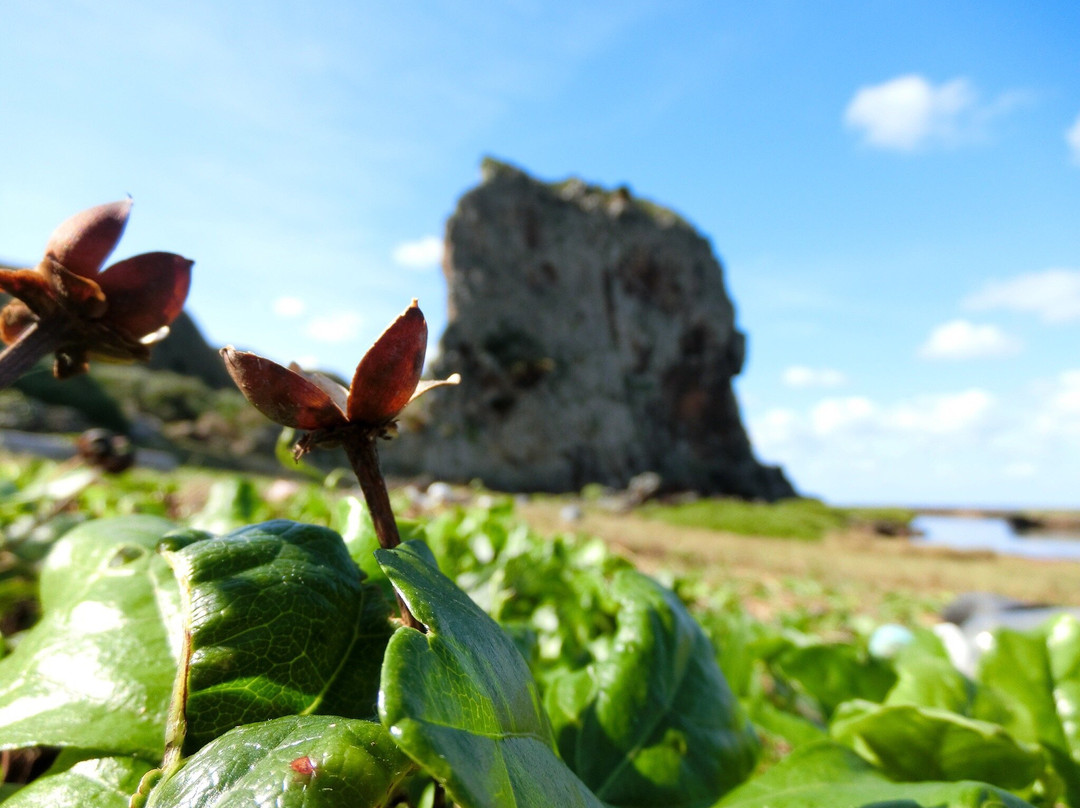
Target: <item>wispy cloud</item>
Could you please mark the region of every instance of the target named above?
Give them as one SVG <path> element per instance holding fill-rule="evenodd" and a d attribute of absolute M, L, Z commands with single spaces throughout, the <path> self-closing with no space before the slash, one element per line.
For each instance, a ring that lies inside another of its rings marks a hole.
<path fill-rule="evenodd" d="M 274 300 L 272 306 L 272 311 L 281 318 L 294 318 L 303 314 L 306 309 L 306 304 L 299 298 L 291 296 L 281 296 Z"/>
<path fill-rule="evenodd" d="M 1053 268 L 1041 271 L 1022 274 L 1013 278 L 989 282 L 982 288 L 962 301 L 962 305 L 971 310 L 1005 310 L 1033 314 L 1048 323 L 1057 323 L 1080 319 L 1080 270 L 1065 268 Z"/>
<path fill-rule="evenodd" d="M 988 324 L 976 324 L 960 318 L 943 324 L 934 329 L 919 350 L 919 355 L 924 358 L 936 360 L 962 360 L 980 358 L 993 358 L 1013 355 L 1019 352 L 1022 346 L 1019 340 L 1007 334 L 996 326 Z"/>
<path fill-rule="evenodd" d="M 1066 141 L 1069 147 L 1072 159 L 1075 165 L 1080 166 L 1080 114 L 1066 133 Z"/>
<path fill-rule="evenodd" d="M 787 386 L 795 388 L 810 388 L 815 387 L 828 388 L 841 386 L 848 382 L 845 374 L 840 371 L 829 368 L 813 368 L 806 366 L 797 365 L 786 368 L 782 374 L 782 381 Z"/>
<path fill-rule="evenodd" d="M 357 313 L 350 311 L 339 311 L 317 316 L 311 319 L 308 323 L 305 330 L 307 335 L 312 339 L 320 342 L 339 343 L 355 340 L 358 336 L 363 320 Z"/>
<path fill-rule="evenodd" d="M 756 450 L 766 459 L 782 463 L 799 487 L 807 491 L 825 491 L 840 501 L 879 501 L 881 490 L 889 490 L 889 501 L 970 503 L 994 501 L 1068 502 L 1071 483 L 1080 467 L 1080 367 L 998 395 L 980 387 L 887 400 L 861 395 L 823 398 L 805 407 L 777 407 L 748 413 L 747 425 Z M 1055 469 L 1048 478 L 1042 471 Z"/>
<path fill-rule="evenodd" d="M 440 265 L 443 255 L 443 240 L 436 236 L 430 235 L 413 241 L 403 242 L 395 247 L 392 254 L 393 261 L 400 266 L 410 269 L 423 270 L 434 268 Z"/>
<path fill-rule="evenodd" d="M 1041 433 L 1052 436 L 1064 435 L 1080 441 L 1080 369 L 1062 371 L 1044 393 L 1043 408 L 1032 421 L 1033 426 Z"/>
<path fill-rule="evenodd" d="M 883 440 L 919 438 L 929 439 L 946 435 L 958 436 L 970 433 L 983 425 L 996 404 L 994 396 L 980 387 L 957 392 L 919 395 L 887 404 L 879 403 L 866 396 L 829 397 L 820 400 L 804 412 L 786 408 L 773 408 L 749 419 L 755 444 L 770 454 L 794 441 L 810 438 L 817 440 Z"/>
<path fill-rule="evenodd" d="M 929 145 L 950 145 L 979 137 L 988 121 L 1014 107 L 1023 97 L 1023 93 L 1009 92 L 984 103 L 968 79 L 961 77 L 936 85 L 919 74 L 909 74 L 875 85 L 861 87 L 849 103 L 844 114 L 845 125 L 862 133 L 864 143 L 878 148 L 902 151 L 913 151 Z"/>

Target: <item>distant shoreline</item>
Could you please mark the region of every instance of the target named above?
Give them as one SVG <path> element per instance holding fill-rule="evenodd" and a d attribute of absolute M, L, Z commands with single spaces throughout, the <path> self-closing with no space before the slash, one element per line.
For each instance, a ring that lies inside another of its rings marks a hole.
<path fill-rule="evenodd" d="M 1051 509 L 1006 509 L 950 507 L 918 507 L 912 509 L 918 514 L 936 516 L 951 516 L 977 518 L 997 518 L 1007 521 L 1014 531 L 1019 534 L 1051 532 L 1080 533 L 1080 511 Z"/>

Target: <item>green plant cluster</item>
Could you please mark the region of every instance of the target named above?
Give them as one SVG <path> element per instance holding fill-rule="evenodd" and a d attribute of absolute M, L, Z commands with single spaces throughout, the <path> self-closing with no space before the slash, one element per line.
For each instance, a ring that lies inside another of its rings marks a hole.
<path fill-rule="evenodd" d="M 953 668 L 936 636 L 923 630 L 889 659 L 871 655 L 862 631 L 841 642 L 823 640 L 810 626 L 773 625 L 754 620 L 732 599 L 678 579 L 663 587 L 593 538 L 540 536 L 517 520 L 508 498 L 401 522 L 402 546 L 380 550 L 363 504 L 353 497 L 306 484 L 286 498 L 269 498 L 265 484 L 222 474 L 199 509 L 177 508 L 185 484 L 171 476 L 170 503 L 137 475 L 72 490 L 71 472 L 1 465 L 0 511 L 5 537 L 0 583 L 20 582 L 7 596 L 40 599 L 40 620 L 11 638 L 0 664 L 0 750 L 60 749 L 45 776 L 0 793 L 4 808 L 63 806 L 434 806 L 440 799 L 465 808 L 608 806 L 616 808 L 766 806 L 1080 806 L 1080 736 L 1074 718 L 1080 693 L 1080 625 L 1065 617 L 1032 634 L 999 633 L 974 680 Z M 427 630 L 400 627 L 391 619 L 396 592 Z M 60 507 L 61 495 L 87 509 L 93 520 Z"/>
<path fill-rule="evenodd" d="M 884 532 L 904 532 L 915 513 L 901 508 L 838 508 L 810 498 L 791 498 L 774 503 L 752 502 L 727 498 L 709 498 L 674 504 L 648 503 L 640 511 L 643 515 L 677 526 L 702 528 L 739 534 L 808 540 L 819 540 L 829 532 L 859 526 Z"/>

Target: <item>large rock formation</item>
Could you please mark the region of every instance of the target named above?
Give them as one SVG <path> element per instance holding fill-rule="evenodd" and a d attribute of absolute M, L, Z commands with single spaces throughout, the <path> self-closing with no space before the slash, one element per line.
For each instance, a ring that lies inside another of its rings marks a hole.
<path fill-rule="evenodd" d="M 165 370 L 182 375 L 198 378 L 212 389 L 231 389 L 234 385 L 225 368 L 218 351 L 207 343 L 198 326 L 185 310 L 171 325 L 169 335 L 160 343 L 154 346 L 149 365 L 153 370 Z"/>
<path fill-rule="evenodd" d="M 730 383 L 743 365 L 746 337 L 735 328 L 733 305 L 725 292 L 722 269 L 706 240 L 676 214 L 631 196 L 624 188 L 610 192 L 573 180 L 547 185 L 512 167 L 488 159 L 481 184 L 463 196 L 447 225 L 444 267 L 449 291 L 449 321 L 433 371 L 437 377 L 460 371 L 462 385 L 429 393 L 426 406 L 402 425 L 402 436 L 382 450 L 387 469 L 402 473 L 426 472 L 441 479 L 465 481 L 476 478 L 496 489 L 512 491 L 570 491 L 592 482 L 621 487 L 642 471 L 658 472 L 665 488 L 773 500 L 795 494 L 779 468 L 764 466 L 754 458 Z"/>

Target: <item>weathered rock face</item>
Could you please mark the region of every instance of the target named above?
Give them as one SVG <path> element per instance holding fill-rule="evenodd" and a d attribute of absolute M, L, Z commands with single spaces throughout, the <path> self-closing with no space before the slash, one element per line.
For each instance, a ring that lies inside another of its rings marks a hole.
<path fill-rule="evenodd" d="M 482 185 L 464 195 L 447 225 L 445 269 L 449 294 L 449 321 L 433 371 L 437 377 L 460 371 L 463 384 L 431 393 L 415 424 L 403 423 L 403 435 L 382 451 L 390 472 L 426 472 L 445 480 L 479 479 L 497 490 L 570 491 L 592 482 L 621 487 L 641 471 L 659 472 L 665 489 L 687 489 L 771 500 L 795 494 L 780 470 L 756 462 L 742 424 L 730 381 L 744 363 L 745 338 L 734 326 L 734 310 L 724 288 L 722 271 L 707 241 L 674 214 L 632 197 L 624 190 L 605 192 L 576 180 L 546 185 L 505 164 L 486 160 Z"/>
<path fill-rule="evenodd" d="M 168 371 L 201 379 L 210 389 L 231 389 L 233 384 L 217 351 L 208 344 L 196 324 L 185 310 L 171 325 L 169 335 L 154 347 L 149 364 L 150 369 Z"/>

